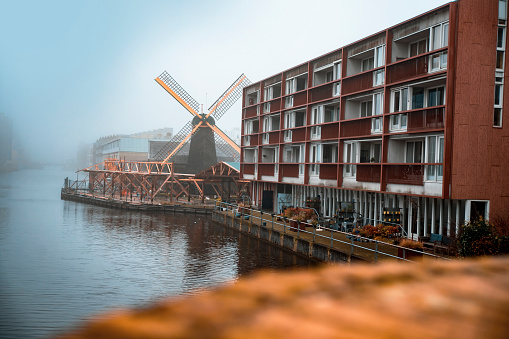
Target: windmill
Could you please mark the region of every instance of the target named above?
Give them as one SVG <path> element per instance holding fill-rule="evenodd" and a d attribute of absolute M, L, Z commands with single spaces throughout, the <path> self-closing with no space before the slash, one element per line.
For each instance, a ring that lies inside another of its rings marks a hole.
<path fill-rule="evenodd" d="M 160 85 L 171 95 L 188 111 L 194 116 L 164 147 L 154 156 L 154 160 L 165 162 L 172 162 L 185 145 L 190 141 L 189 153 L 186 172 L 191 173 L 197 173 L 216 164 L 217 160 L 216 149 L 223 154 L 237 161 L 240 157 L 240 147 L 227 136 L 222 130 L 217 127 L 216 123 L 226 112 L 242 95 L 243 88 L 251 83 L 249 79 L 243 74 L 208 108 L 208 113 L 199 112 L 199 104 L 165 71 L 154 80 Z"/>

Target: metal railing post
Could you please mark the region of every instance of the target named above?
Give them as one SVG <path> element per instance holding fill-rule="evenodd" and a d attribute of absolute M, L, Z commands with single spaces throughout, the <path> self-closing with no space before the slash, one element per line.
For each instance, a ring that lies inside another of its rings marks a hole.
<path fill-rule="evenodd" d="M 378 242 L 379 241 L 375 240 L 375 262 L 377 262 L 377 252 Z"/>

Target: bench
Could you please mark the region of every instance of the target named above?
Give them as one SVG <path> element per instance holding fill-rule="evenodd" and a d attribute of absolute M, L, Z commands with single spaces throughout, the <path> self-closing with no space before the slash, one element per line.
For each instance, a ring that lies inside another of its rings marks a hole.
<path fill-rule="evenodd" d="M 430 251 L 432 250 L 434 254 L 438 254 L 437 253 L 450 255 L 454 250 L 454 242 L 452 238 L 438 234 L 432 233 L 431 232 L 430 236 L 425 236 L 419 237 L 419 241 L 423 244 L 423 250 L 426 251 L 426 250 Z"/>

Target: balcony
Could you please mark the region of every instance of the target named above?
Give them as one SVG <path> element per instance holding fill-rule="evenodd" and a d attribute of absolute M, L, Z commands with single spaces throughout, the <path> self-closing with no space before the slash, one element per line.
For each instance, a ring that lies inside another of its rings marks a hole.
<path fill-rule="evenodd" d="M 408 115 L 408 120 L 407 131 L 418 131 L 432 129 L 443 129 L 445 125 L 444 122 L 445 107 L 438 107 L 414 112 L 410 112 Z"/>
<path fill-rule="evenodd" d="M 301 91 L 301 92 L 294 94 L 293 104 L 293 108 L 294 107 L 306 104 L 307 102 L 307 92 L 305 91 Z M 332 89 L 331 90 L 332 92 Z"/>
<path fill-rule="evenodd" d="M 333 97 L 333 84 L 328 84 L 310 90 L 310 103 L 330 99 Z"/>
<path fill-rule="evenodd" d="M 292 129 L 292 142 L 302 142 L 306 140 L 306 128 L 304 127 L 300 128 L 296 128 Z"/>
<path fill-rule="evenodd" d="M 320 166 L 319 179 L 330 180 L 337 180 L 337 164 L 329 164 L 321 163 Z"/>
<path fill-rule="evenodd" d="M 358 75 L 343 79 L 342 84 L 342 95 L 345 95 L 366 90 L 373 88 L 373 71 L 368 71 L 370 72 L 365 72 Z"/>
<path fill-rule="evenodd" d="M 387 165 L 386 177 L 388 184 L 394 184 L 415 185 L 424 186 L 424 165 L 418 164 L 410 164 L 408 165 Z"/>
<path fill-rule="evenodd" d="M 275 164 L 273 163 L 262 163 L 258 164 L 258 172 L 260 176 L 274 176 L 275 174 Z"/>
<path fill-rule="evenodd" d="M 331 123 L 323 124 L 319 127 L 321 127 L 321 140 L 332 139 L 337 139 L 339 136 L 339 125 L 336 121 L 336 123 Z"/>
<path fill-rule="evenodd" d="M 364 164 L 360 163 L 362 164 L 357 164 L 357 166 L 356 181 L 361 182 L 371 182 L 378 183 L 380 182 L 380 178 L 381 168 L 379 164 Z"/>
<path fill-rule="evenodd" d="M 291 163 L 283 163 L 285 164 L 280 164 L 280 168 L 282 175 L 282 177 L 287 177 L 298 178 L 299 176 L 299 164 Z"/>
<path fill-rule="evenodd" d="M 423 55 L 423 56 L 411 58 L 388 66 L 387 69 L 386 80 L 388 84 L 396 83 L 428 74 L 428 62 L 429 58 L 428 55 Z"/>
<path fill-rule="evenodd" d="M 250 118 L 255 117 L 257 116 L 259 111 L 259 107 L 257 106 L 250 106 L 252 107 L 245 108 L 244 118 L 246 119 Z"/>
<path fill-rule="evenodd" d="M 243 166 L 243 174 L 254 175 L 255 173 L 255 164 L 247 164 L 245 163 L 241 166 Z"/>
<path fill-rule="evenodd" d="M 357 137 L 367 136 L 371 136 L 371 118 L 365 119 L 360 119 L 349 121 L 345 121 L 341 123 L 340 137 L 344 138 Z"/>

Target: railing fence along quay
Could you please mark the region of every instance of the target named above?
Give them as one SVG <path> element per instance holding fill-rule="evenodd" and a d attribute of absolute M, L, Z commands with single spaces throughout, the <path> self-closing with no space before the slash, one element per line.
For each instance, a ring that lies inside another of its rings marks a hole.
<path fill-rule="evenodd" d="M 273 213 L 269 213 L 254 209 L 224 202 L 217 202 L 213 216 L 215 221 L 220 222 L 244 232 L 307 256 L 323 261 L 354 261 L 381 262 L 393 260 L 400 260 L 408 262 L 413 262 L 426 260 L 449 259 L 432 254 L 391 244 L 381 241 L 362 237 L 321 225 L 314 226 L 308 223 L 300 222 L 300 226 L 295 224 L 296 220 L 289 220 L 294 221 L 293 225 L 282 220 L 278 220 L 279 216 Z M 327 250 L 327 255 L 323 252 Z"/>

